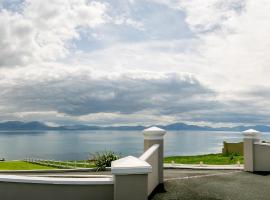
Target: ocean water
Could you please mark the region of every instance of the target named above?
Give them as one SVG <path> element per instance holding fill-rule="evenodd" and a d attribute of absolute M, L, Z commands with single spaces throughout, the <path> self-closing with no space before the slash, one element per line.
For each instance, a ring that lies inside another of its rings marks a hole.
<path fill-rule="evenodd" d="M 30 131 L 18 132 L 0 132 L 0 158 L 4 158 L 10 160 L 19 159 L 23 159 L 27 157 L 46 159 L 65 160 L 80 160 L 89 158 L 90 155 L 96 152 L 105 151 L 113 151 L 121 154 L 122 156 L 129 155 L 139 156 L 143 151 L 143 136 L 141 131 L 38 131 L 28 132 Z M 165 155 L 194 155 L 210 153 L 217 153 L 222 151 L 223 141 L 234 142 L 238 142 L 243 140 L 243 136 L 242 133 L 236 132 L 221 132 L 189 131 L 168 131 L 165 137 Z M 265 140 L 270 140 L 270 133 L 263 133 L 262 138 Z"/>

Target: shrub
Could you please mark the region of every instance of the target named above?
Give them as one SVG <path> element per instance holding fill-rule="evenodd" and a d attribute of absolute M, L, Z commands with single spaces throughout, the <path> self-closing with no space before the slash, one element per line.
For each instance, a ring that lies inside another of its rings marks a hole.
<path fill-rule="evenodd" d="M 118 155 L 114 152 L 105 152 L 101 153 L 97 152 L 98 153 L 93 154 L 91 160 L 93 160 L 96 167 L 96 171 L 105 171 L 106 169 L 106 167 L 111 167 L 111 162 L 115 160 L 119 159 L 119 155 Z"/>

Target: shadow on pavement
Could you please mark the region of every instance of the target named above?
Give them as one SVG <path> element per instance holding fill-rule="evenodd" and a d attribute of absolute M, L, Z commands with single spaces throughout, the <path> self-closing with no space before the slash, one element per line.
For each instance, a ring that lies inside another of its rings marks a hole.
<path fill-rule="evenodd" d="M 254 174 L 264 176 L 269 176 L 270 174 L 270 172 L 260 171 L 262 172 L 254 172 Z"/>
<path fill-rule="evenodd" d="M 167 191 L 165 189 L 164 184 L 159 184 L 153 191 L 153 192 L 149 195 L 148 200 L 154 199 L 152 198 L 157 194 L 162 193 L 166 193 Z"/>

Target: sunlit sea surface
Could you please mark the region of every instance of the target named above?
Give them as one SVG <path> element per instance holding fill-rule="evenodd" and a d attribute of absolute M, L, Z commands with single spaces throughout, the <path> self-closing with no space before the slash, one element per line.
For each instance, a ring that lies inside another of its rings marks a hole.
<path fill-rule="evenodd" d="M 141 131 L 55 131 L 21 132 L 0 132 L 0 158 L 4 158 L 10 160 L 23 159 L 27 157 L 46 159 L 65 160 L 79 160 L 86 159 L 93 153 L 103 151 L 112 151 L 120 153 L 122 156 L 129 155 L 139 156 L 143 151 L 143 136 Z M 165 137 L 165 155 L 193 155 L 222 152 L 223 141 L 234 142 L 238 142 L 243 140 L 243 135 L 239 132 L 221 132 L 187 131 L 168 131 Z M 270 141 L 270 133 L 262 133 L 262 139 Z"/>

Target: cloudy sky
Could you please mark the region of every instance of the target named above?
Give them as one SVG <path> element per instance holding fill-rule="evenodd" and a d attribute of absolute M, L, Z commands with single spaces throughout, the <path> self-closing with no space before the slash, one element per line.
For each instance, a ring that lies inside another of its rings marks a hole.
<path fill-rule="evenodd" d="M 177 122 L 216 126 L 229 126 L 241 124 L 270 124 L 270 1 L 264 0 L 117 0 L 0 0 L 0 121 L 15 120 L 27 121 L 38 120 L 54 125 L 63 124 L 81 124 L 104 125 L 166 124 Z"/>

